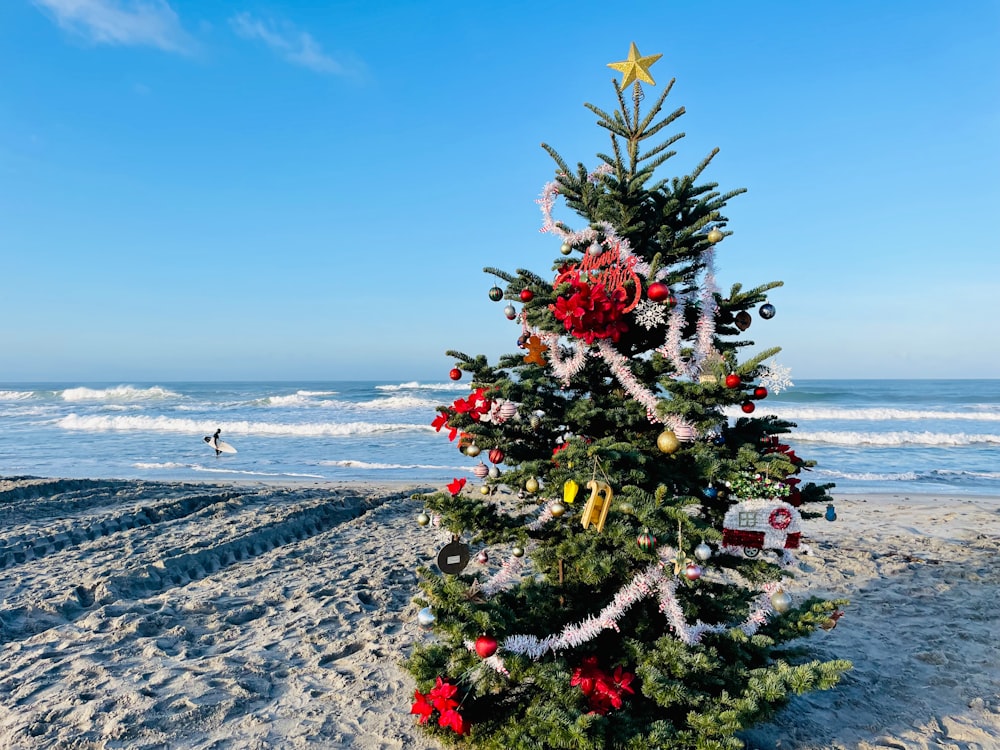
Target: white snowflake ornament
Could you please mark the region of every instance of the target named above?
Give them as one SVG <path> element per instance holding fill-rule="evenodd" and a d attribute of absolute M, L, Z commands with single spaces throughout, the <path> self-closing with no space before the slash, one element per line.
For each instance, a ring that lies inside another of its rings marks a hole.
<path fill-rule="evenodd" d="M 642 300 L 636 307 L 634 313 L 637 322 L 648 330 L 666 324 L 666 307 L 661 303 L 653 302 L 649 300 Z"/>
<path fill-rule="evenodd" d="M 791 369 L 775 363 L 764 366 L 762 375 L 759 380 L 760 384 L 768 389 L 771 394 L 777 394 L 784 390 L 788 389 L 794 385 L 790 378 Z"/>

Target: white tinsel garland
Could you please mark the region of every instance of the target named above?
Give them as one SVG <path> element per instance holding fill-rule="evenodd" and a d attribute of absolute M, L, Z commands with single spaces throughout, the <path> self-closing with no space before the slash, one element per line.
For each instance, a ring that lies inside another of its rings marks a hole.
<path fill-rule="evenodd" d="M 602 632 L 609 629 L 618 630 L 618 622 L 633 604 L 644 598 L 658 596 L 660 610 L 666 617 L 669 625 L 677 638 L 688 645 L 698 644 L 705 633 L 720 633 L 735 627 L 752 636 L 766 622 L 773 612 L 771 597 L 780 587 L 779 581 L 763 585 L 758 596 L 754 600 L 746 619 L 737 625 L 707 624 L 700 621 L 691 626 L 687 623 L 676 597 L 677 580 L 666 571 L 672 570 L 672 559 L 677 556 L 671 548 L 661 548 L 659 552 L 660 561 L 652 564 L 644 571 L 638 574 L 615 595 L 611 603 L 597 613 L 578 623 L 568 625 L 559 633 L 540 638 L 536 636 L 524 634 L 508 636 L 501 643 L 501 649 L 537 660 L 549 652 L 556 652 L 577 647 L 595 638 Z M 502 659 L 497 657 L 495 669 L 502 674 L 506 672 Z"/>

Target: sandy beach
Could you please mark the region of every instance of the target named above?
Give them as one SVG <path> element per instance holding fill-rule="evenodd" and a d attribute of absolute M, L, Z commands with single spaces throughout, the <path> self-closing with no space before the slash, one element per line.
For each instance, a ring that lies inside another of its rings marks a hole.
<path fill-rule="evenodd" d="M 0 483 L 0 748 L 359 748 L 366 750 L 438 747 L 418 731 L 409 710 L 414 685 L 398 663 L 416 640 L 428 637 L 416 624 L 416 567 L 432 563 L 448 534 L 414 521 L 421 508 L 411 495 L 435 488 L 411 484 L 226 484 L 8 478 Z M 836 629 L 816 634 L 808 643 L 820 656 L 850 659 L 856 665 L 836 689 L 795 699 L 774 721 L 745 733 L 747 747 L 807 750 L 939 749 L 984 750 L 1000 748 L 1000 638 L 995 631 L 1000 564 L 1000 498 L 846 494 L 836 502 L 837 521 L 809 520 L 790 592 L 851 599 Z"/>

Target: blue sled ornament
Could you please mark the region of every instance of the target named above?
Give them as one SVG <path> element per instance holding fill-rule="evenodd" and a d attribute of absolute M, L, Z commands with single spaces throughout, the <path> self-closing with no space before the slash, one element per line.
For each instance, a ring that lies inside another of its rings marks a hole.
<path fill-rule="evenodd" d="M 835 509 L 832 504 L 828 504 L 826 510 L 825 515 L 826 521 L 835 521 L 837 517 Z"/>

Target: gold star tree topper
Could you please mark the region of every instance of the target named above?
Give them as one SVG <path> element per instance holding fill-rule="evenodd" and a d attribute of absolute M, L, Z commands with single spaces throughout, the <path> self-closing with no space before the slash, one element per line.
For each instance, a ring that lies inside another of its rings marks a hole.
<path fill-rule="evenodd" d="M 633 41 L 630 46 L 629 56 L 625 61 L 609 63 L 608 66 L 623 73 L 623 79 L 619 90 L 624 90 L 628 85 L 638 80 L 655 86 L 655 82 L 649 73 L 649 68 L 662 57 L 662 54 L 640 56 L 636 45 Z"/>

